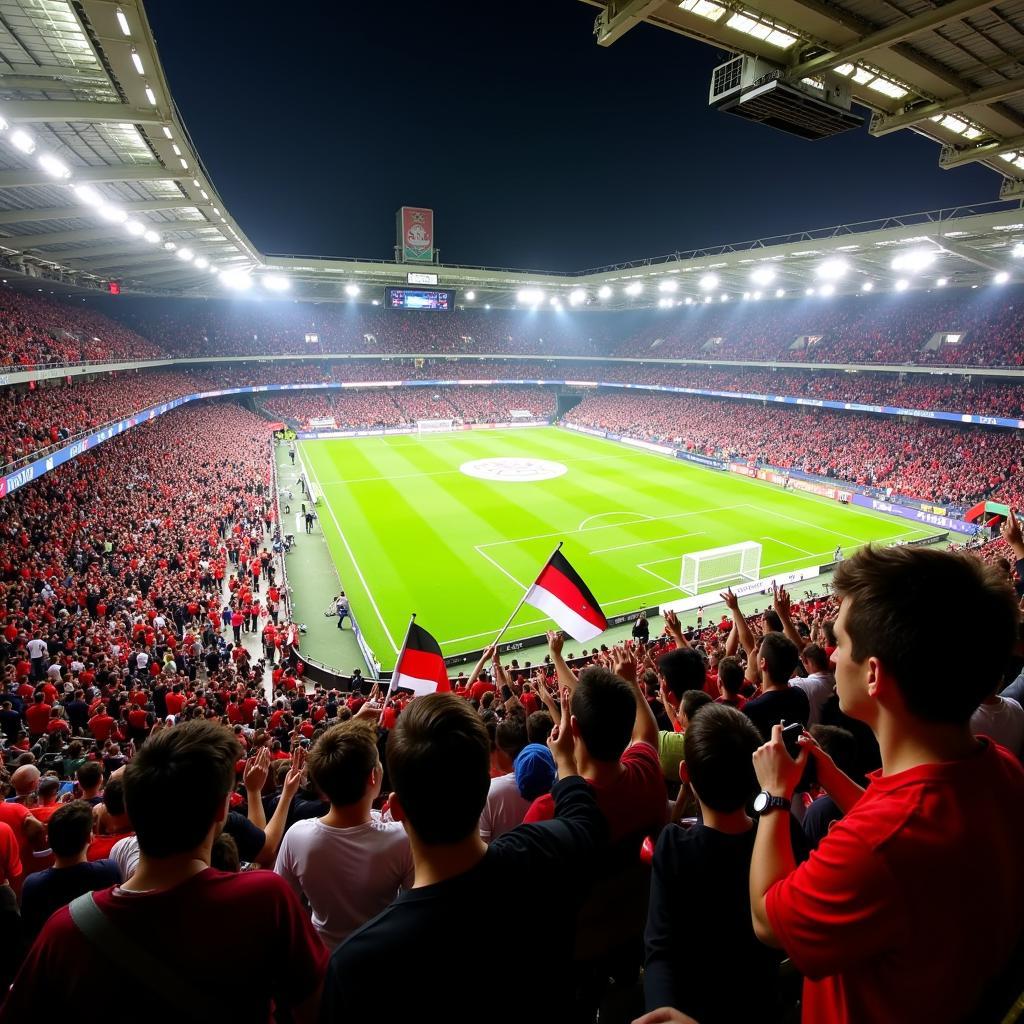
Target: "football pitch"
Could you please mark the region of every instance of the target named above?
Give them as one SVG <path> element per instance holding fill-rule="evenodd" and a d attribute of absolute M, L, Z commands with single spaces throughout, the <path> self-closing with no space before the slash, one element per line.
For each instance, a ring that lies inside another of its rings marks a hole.
<path fill-rule="evenodd" d="M 300 442 L 300 455 L 322 499 L 317 511 L 321 528 L 365 638 L 385 670 L 392 667 L 411 612 L 440 642 L 446 657 L 480 649 L 493 639 L 558 542 L 609 616 L 677 599 L 683 554 L 751 540 L 762 544 L 761 577 L 831 561 L 837 545 L 848 553 L 864 543 L 919 539 L 935 533 L 899 520 L 591 436 L 553 427 L 307 441 Z M 554 625 L 534 608 L 523 606 L 504 639 L 515 640 L 539 633 Z"/>

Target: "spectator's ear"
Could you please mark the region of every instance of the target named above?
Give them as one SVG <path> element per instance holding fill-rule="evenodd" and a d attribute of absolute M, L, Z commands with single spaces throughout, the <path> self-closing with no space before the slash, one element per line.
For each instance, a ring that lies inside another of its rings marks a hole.
<path fill-rule="evenodd" d="M 388 806 L 391 816 L 396 822 L 404 822 L 405 818 L 404 810 L 398 797 L 395 792 L 389 793 Z"/>
<path fill-rule="evenodd" d="M 678 771 L 680 780 L 684 785 L 688 785 L 690 781 L 688 769 L 684 761 L 680 761 Z"/>

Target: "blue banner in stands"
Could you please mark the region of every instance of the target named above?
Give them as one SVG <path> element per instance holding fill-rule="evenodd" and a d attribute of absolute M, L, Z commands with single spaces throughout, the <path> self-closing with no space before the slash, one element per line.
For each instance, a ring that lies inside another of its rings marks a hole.
<path fill-rule="evenodd" d="M 973 535 L 978 532 L 978 525 L 953 518 L 932 513 L 855 493 L 852 497 L 852 504 L 891 515 L 964 534 Z"/>

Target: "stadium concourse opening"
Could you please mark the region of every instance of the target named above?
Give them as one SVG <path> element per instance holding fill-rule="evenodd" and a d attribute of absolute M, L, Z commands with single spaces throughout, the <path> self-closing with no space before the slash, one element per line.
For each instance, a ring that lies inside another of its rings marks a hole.
<path fill-rule="evenodd" d="M 38 1020 L 99 1024 L 121 1011 L 163 1022 L 606 1024 L 1010 1023 L 1024 1020 L 1024 530 L 1024 412 L 1021 17 L 1012 4 L 954 0 L 920 9 L 866 0 L 814 4 L 594 1 L 545 6 L 525 73 L 509 91 L 508 14 L 496 5 L 307 5 L 299 19 L 263 4 L 144 4 L 142 0 L 3 0 L 0 48 L 0 1024 Z M 941 143 L 942 176 L 900 141 L 903 127 Z M 704 110 L 705 65 L 684 50 L 711 42 L 726 49 Z M 747 166 L 779 168 L 757 191 L 735 189 L 737 152 Z M 974 187 L 1001 179 L 1000 199 L 975 203 Z M 495 955 L 457 955 L 485 935 Z M 882 148 L 847 128 L 897 136 Z M 679 117 L 696 68 L 700 95 Z"/>

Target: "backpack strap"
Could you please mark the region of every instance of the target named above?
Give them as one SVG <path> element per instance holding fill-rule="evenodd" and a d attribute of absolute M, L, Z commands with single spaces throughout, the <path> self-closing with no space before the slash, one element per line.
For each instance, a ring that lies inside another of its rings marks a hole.
<path fill-rule="evenodd" d="M 113 922 L 96 903 L 93 892 L 88 892 L 71 901 L 69 908 L 72 921 L 86 939 L 116 965 L 124 968 L 165 1005 L 180 1011 L 184 1019 L 207 1024 L 221 1024 L 237 1015 L 237 1007 L 230 1006 L 219 997 L 196 989 L 189 980 L 192 966 L 172 960 L 170 964 L 161 961 Z"/>

